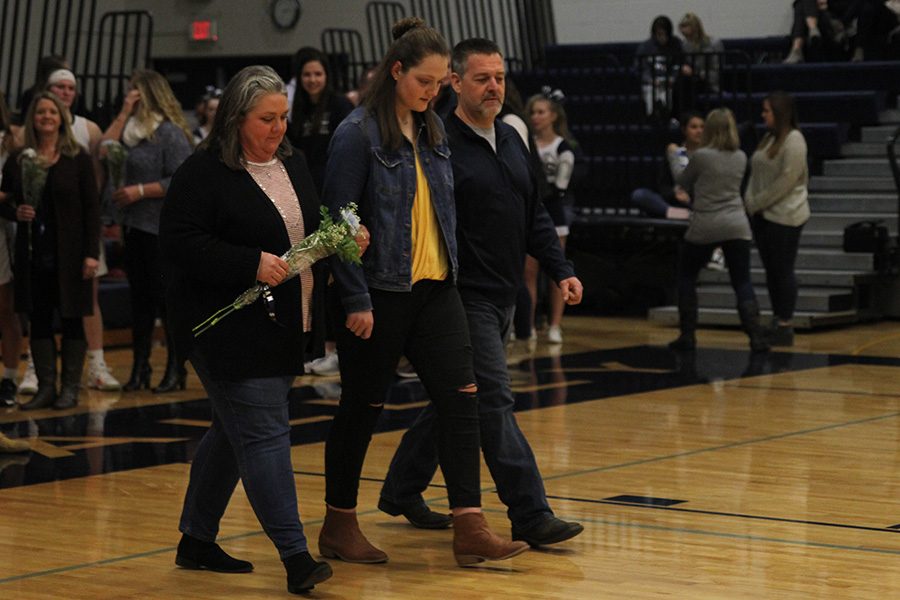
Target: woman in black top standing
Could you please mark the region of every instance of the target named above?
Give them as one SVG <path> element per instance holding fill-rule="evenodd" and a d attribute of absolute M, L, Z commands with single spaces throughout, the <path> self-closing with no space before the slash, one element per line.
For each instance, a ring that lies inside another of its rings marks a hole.
<path fill-rule="evenodd" d="M 291 109 L 291 116 L 287 133 L 289 141 L 304 153 L 318 191 L 321 192 L 328 145 L 337 126 L 352 110 L 353 106 L 345 96 L 334 91 L 330 78 L 327 56 L 317 49 L 309 47 L 299 50 L 296 57 L 297 69 L 295 75 L 298 82 Z"/>

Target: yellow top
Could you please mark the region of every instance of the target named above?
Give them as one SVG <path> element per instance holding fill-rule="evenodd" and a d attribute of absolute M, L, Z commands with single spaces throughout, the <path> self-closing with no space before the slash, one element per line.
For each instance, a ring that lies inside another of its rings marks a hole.
<path fill-rule="evenodd" d="M 415 157 L 416 173 L 416 194 L 414 198 L 412 210 L 412 284 L 424 279 L 437 280 L 445 280 L 449 272 L 449 261 L 445 244 L 443 242 L 440 227 L 431 200 L 429 186 L 420 162 L 417 152 Z"/>

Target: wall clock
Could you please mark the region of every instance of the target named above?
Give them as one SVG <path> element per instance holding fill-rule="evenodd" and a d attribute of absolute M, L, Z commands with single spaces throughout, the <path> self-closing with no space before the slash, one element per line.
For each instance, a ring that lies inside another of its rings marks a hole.
<path fill-rule="evenodd" d="M 270 16 L 274 25 L 279 29 L 284 30 L 292 29 L 298 22 L 302 12 L 300 0 L 272 0 L 270 7 Z"/>

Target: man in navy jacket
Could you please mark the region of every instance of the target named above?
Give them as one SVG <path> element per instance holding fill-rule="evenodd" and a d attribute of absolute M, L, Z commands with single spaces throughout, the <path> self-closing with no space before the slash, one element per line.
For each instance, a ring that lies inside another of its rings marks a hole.
<path fill-rule="evenodd" d="M 514 540 L 523 540 L 534 546 L 557 543 L 572 538 L 583 530 L 582 525 L 556 518 L 548 504 L 544 487 L 532 450 L 516 422 L 504 342 L 511 325 L 517 291 L 522 283 L 525 254 L 535 255 L 546 272 L 557 282 L 568 304 L 580 303 L 583 289 L 561 247 L 552 222 L 538 197 L 535 175 L 530 171 L 528 151 L 515 130 L 496 118 L 503 104 L 505 88 L 505 66 L 499 47 L 490 40 L 474 38 L 461 42 L 454 48 L 451 82 L 459 104 L 446 121 L 454 178 L 459 269 L 458 284 L 468 318 L 478 390 L 482 450 L 501 499 L 507 505 Z M 421 495 L 436 471 L 437 459 L 433 433 L 435 414 L 430 404 L 404 436 L 391 464 L 378 507 L 392 516 L 402 514 L 416 527 L 439 528 L 450 526 L 449 517 L 429 510 Z"/>

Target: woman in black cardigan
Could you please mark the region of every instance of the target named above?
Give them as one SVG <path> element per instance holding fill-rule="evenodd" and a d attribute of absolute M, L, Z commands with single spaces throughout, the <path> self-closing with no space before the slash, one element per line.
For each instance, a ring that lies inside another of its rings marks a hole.
<path fill-rule="evenodd" d="M 25 120 L 25 149 L 34 151 L 38 160 L 47 166 L 47 177 L 40 200 L 34 206 L 25 203 L 22 155 L 11 156 L 4 166 L 2 191 L 9 194 L 0 211 L 0 215 L 18 222 L 14 265 L 15 283 L 14 292 L 16 312 L 28 313 L 30 320 L 30 345 L 39 387 L 33 399 L 20 407 L 25 410 L 53 407 L 59 409 L 73 408 L 77 403 L 86 350 L 82 318 L 92 312 L 92 281 L 98 266 L 100 224 L 98 192 L 91 158 L 79 146 L 65 117 L 68 113 L 60 98 L 45 90 L 34 96 Z M 62 368 L 60 394 L 56 392 L 57 366 L 53 324 L 54 312 L 58 312 L 62 326 Z"/>
<path fill-rule="evenodd" d="M 288 106 L 283 82 L 271 68 L 255 66 L 241 70 L 225 88 L 210 135 L 174 175 L 162 211 L 160 239 L 166 285 L 167 304 L 179 355 L 189 358 L 210 398 L 214 418 L 194 457 L 179 527 L 182 534 L 175 563 L 185 568 L 247 573 L 254 567 L 248 562 L 231 558 L 215 544 L 219 523 L 239 478 L 262 526 L 278 550 L 286 569 L 289 592 L 303 593 L 332 575 L 329 565 L 311 558 L 299 516 L 291 459 L 288 395 L 295 376 L 303 373 L 303 352 L 312 328 L 312 278 L 307 270 L 298 277 L 285 279 L 289 267 L 279 256 L 319 226 L 319 201 L 305 161 L 285 140 Z M 190 330 L 258 281 L 271 286 L 271 296 L 236 312 L 195 339 Z"/>

